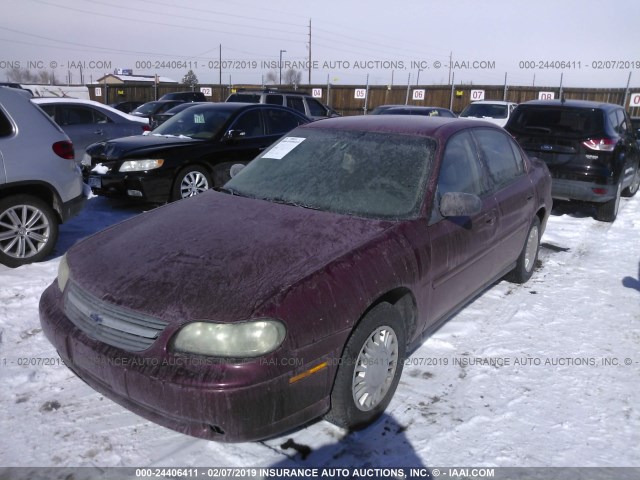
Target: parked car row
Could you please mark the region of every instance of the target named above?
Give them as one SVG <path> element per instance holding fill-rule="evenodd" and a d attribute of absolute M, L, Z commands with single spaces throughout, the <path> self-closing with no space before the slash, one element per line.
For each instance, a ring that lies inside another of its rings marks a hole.
<path fill-rule="evenodd" d="M 322 417 L 346 429 L 364 428 L 380 416 L 394 396 L 408 352 L 490 284 L 503 277 L 524 284 L 534 273 L 539 246 L 552 206 L 552 197 L 587 192 L 586 200 L 604 205 L 597 217 L 610 221 L 616 216 L 621 193 L 632 195 L 638 190 L 638 146 L 623 107 L 585 102 L 527 102 L 514 109 L 505 129 L 489 122 L 409 111 L 315 121 L 283 105 L 224 102 L 189 105 L 149 133 L 98 142 L 88 147 L 83 162 L 87 180 L 95 192 L 157 202 L 184 199 L 144 214 L 79 242 L 61 258 L 57 280 L 40 297 L 40 318 L 44 332 L 69 368 L 96 390 L 142 416 L 180 432 L 218 441 L 259 440 Z M 0 185 L 0 261 L 11 266 L 42 258 L 52 250 L 58 223 L 78 211 L 84 198 L 70 140 L 42 110 L 19 93 L 0 88 L 0 151 L 6 177 Z M 67 182 L 42 191 L 42 162 L 65 173 Z M 41 170 L 24 173 L 26 157 Z"/>

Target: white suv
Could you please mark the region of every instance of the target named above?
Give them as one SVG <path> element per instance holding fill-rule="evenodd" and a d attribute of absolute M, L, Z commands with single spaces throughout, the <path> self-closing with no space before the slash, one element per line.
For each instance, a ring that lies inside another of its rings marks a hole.
<path fill-rule="evenodd" d="M 58 226 L 81 210 L 86 199 L 80 170 L 74 161 L 73 145 L 65 133 L 38 107 L 31 102 L 27 91 L 6 87 L 0 87 L 0 263 L 10 267 L 15 267 L 43 259 L 52 252 L 58 237 Z"/>
<path fill-rule="evenodd" d="M 502 127 L 506 125 L 517 104 L 512 102 L 486 100 L 473 102 L 469 105 L 460 113 L 459 117 L 461 118 L 478 119 L 488 121 Z"/>

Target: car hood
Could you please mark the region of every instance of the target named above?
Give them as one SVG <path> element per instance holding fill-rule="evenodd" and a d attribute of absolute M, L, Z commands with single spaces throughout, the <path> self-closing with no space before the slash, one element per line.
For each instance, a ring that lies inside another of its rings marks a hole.
<path fill-rule="evenodd" d="M 102 300 L 158 317 L 177 325 L 198 319 L 230 322 L 248 319 L 264 304 L 303 278 L 369 241 L 391 226 L 393 222 L 371 220 L 323 212 L 209 191 L 194 198 L 180 201 L 144 214 L 103 231 L 83 241 L 68 252 L 68 261 L 73 281 Z"/>
<path fill-rule="evenodd" d="M 138 135 L 120 138 L 113 140 L 92 144 L 85 150 L 92 158 L 99 158 L 103 160 L 117 160 L 121 158 L 140 155 L 160 150 L 177 147 L 201 143 L 205 140 L 195 139 L 187 137 L 159 136 L 151 134 L 147 135 Z"/>

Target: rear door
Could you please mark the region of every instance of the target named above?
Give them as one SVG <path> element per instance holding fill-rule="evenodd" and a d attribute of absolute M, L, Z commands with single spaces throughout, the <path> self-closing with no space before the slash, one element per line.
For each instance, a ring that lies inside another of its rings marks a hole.
<path fill-rule="evenodd" d="M 486 171 L 481 163 L 475 142 L 469 130 L 465 130 L 452 136 L 447 143 L 442 157 L 434 211 L 431 216 L 429 228 L 433 261 L 431 267 L 432 283 L 431 320 L 436 321 L 467 299 L 492 280 L 498 269 L 495 258 L 500 257 L 496 247 L 496 236 L 499 225 L 499 215 L 497 206 Z M 437 207 L 441 196 L 448 192 L 462 192 L 478 195 L 482 202 L 482 208 L 479 213 L 470 217 L 456 217 L 442 218 Z"/>
<path fill-rule="evenodd" d="M 502 255 L 495 257 L 500 270 L 504 269 L 517 258 L 523 246 L 534 212 L 535 193 L 532 184 L 527 175 L 525 163 L 520 150 L 513 140 L 504 132 L 496 129 L 484 128 L 477 128 L 472 131 L 482 159 L 486 165 L 492 182 L 500 221 L 496 237 L 497 245 Z"/>

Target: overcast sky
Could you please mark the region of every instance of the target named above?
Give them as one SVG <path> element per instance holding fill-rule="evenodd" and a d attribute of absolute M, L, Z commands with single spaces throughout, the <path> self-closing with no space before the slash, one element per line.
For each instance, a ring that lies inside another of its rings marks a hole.
<path fill-rule="evenodd" d="M 308 83 L 309 24 L 311 20 L 312 83 L 364 85 L 368 79 L 370 84 L 447 84 L 452 74 L 456 84 L 503 85 L 506 76 L 509 85 L 558 86 L 562 73 L 564 86 L 597 87 L 625 87 L 631 71 L 631 87 L 640 87 L 640 3 L 636 0 L 613 0 L 605 3 L 592 0 L 487 0 L 425 1 L 397 0 L 393 2 L 373 0 L 272 1 L 164 0 L 3 0 L 0 21 L 0 80 L 13 67 L 54 70 L 57 78 L 80 82 L 80 65 L 86 83 L 118 68 L 132 69 L 134 74 L 147 75 L 158 74 L 180 80 L 191 67 L 201 83 L 218 83 L 220 78 L 220 48 L 222 53 L 222 84 L 260 84 L 271 70 L 276 73 L 282 49 L 282 60 L 303 71 L 302 84 Z M 454 62 L 450 70 L 450 54 Z"/>

